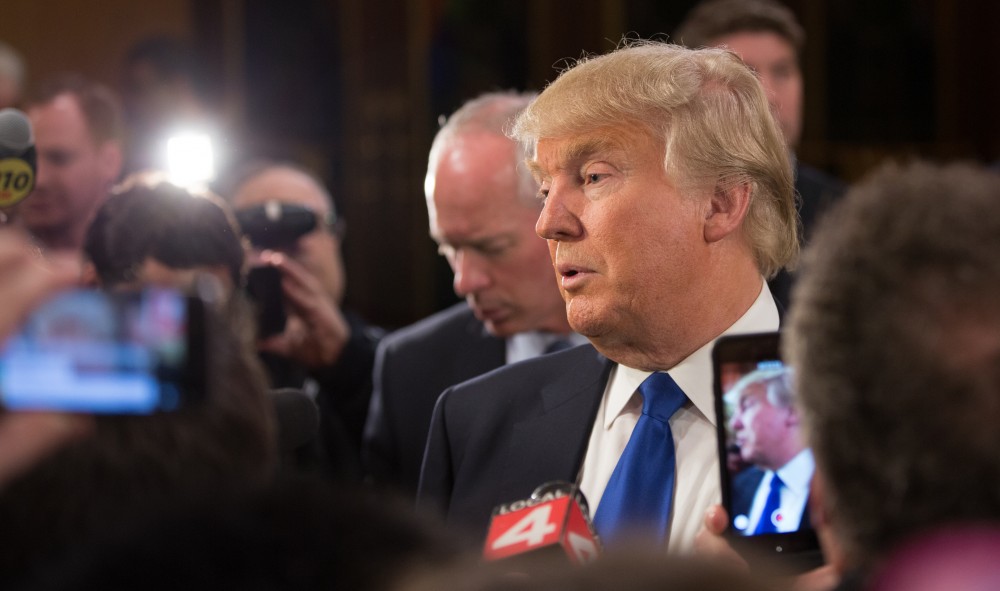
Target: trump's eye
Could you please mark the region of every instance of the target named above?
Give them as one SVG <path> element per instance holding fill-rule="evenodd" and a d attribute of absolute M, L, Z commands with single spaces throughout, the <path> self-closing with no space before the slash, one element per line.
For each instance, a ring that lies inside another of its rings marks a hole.
<path fill-rule="evenodd" d="M 593 185 L 601 183 L 611 177 L 614 170 L 611 166 L 603 162 L 591 162 L 582 169 L 582 182 L 586 185 Z"/>
<path fill-rule="evenodd" d="M 537 194 L 537 198 L 544 203 L 549 195 L 549 187 L 547 183 L 542 183 L 539 188 Z"/>

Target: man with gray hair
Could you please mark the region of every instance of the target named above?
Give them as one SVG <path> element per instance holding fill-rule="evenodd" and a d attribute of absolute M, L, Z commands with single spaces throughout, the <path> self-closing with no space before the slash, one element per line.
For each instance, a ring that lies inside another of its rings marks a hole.
<path fill-rule="evenodd" d="M 534 226 L 542 206 L 536 197 L 537 184 L 524 165 L 525 151 L 505 135 L 517 115 L 529 104 L 534 94 L 490 93 L 469 101 L 446 121 L 435 137 L 429 157 L 425 191 L 431 235 L 454 272 L 454 291 L 467 300 L 386 337 L 378 349 L 374 377 L 375 388 L 366 431 L 365 462 L 372 479 L 415 495 L 423 453 L 435 401 L 444 389 L 490 370 L 586 339 L 571 333 L 544 240 L 535 235 Z"/>
<path fill-rule="evenodd" d="M 790 383 L 790 372 L 783 367 L 755 370 L 739 380 L 724 396 L 725 402 L 734 408 L 729 427 L 742 460 L 752 466 L 734 475 L 732 483 L 732 504 L 734 524 L 740 533 L 745 535 L 796 531 L 809 522 L 807 504 L 814 465 L 811 453 L 803 443 L 798 412 Z"/>
<path fill-rule="evenodd" d="M 690 547 L 705 508 L 720 499 L 710 352 L 715 339 L 724 334 L 777 330 L 779 313 L 764 281 L 796 255 L 798 247 L 790 161 L 764 92 L 753 72 L 731 52 L 717 49 L 692 50 L 662 43 L 642 42 L 580 62 L 562 73 L 519 117 L 513 134 L 534 149 L 529 165 L 539 183 L 543 208 L 535 229 L 548 243 L 571 327 L 591 343 L 506 368 L 447 390 L 436 406 L 421 479 L 420 500 L 441 510 L 450 522 L 483 532 L 495 505 L 527 498 L 538 485 L 555 479 L 578 483 L 594 508 L 596 528 L 606 542 L 639 531 L 677 551 Z"/>

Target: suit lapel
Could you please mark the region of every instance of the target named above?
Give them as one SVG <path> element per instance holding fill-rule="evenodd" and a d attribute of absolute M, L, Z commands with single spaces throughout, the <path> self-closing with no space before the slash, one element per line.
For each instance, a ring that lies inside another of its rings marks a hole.
<path fill-rule="evenodd" d="M 552 480 L 576 481 L 598 406 L 604 392 L 613 363 L 588 346 L 585 350 L 569 350 L 567 355 L 557 352 L 561 362 L 539 379 L 544 381 L 538 393 L 541 403 L 522 420 L 514 424 L 510 448 L 501 483 L 505 490 L 501 498 L 519 498 L 539 485 Z"/>

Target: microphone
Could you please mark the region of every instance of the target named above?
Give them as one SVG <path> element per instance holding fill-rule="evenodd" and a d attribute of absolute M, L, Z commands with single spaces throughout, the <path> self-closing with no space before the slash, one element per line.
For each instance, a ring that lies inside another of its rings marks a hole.
<path fill-rule="evenodd" d="M 496 560 L 536 553 L 557 553 L 566 556 L 572 563 L 583 564 L 596 559 L 601 550 L 600 542 L 592 525 L 586 500 L 577 485 L 562 481 L 553 481 L 539 486 L 528 499 L 499 505 L 493 511 L 483 555 L 486 560 Z"/>
<path fill-rule="evenodd" d="M 32 130 L 30 122 L 24 113 L 16 109 L 7 108 L 0 111 L 0 208 L 10 207 L 20 202 L 30 194 L 35 184 L 37 158 Z"/>

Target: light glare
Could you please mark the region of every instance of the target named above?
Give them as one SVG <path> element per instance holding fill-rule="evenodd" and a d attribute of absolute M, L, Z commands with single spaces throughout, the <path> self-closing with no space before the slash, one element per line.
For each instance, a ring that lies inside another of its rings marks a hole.
<path fill-rule="evenodd" d="M 173 136 L 167 140 L 167 170 L 172 182 L 182 187 L 191 188 L 204 185 L 214 179 L 215 174 L 212 142 L 207 134 L 187 133 Z"/>

